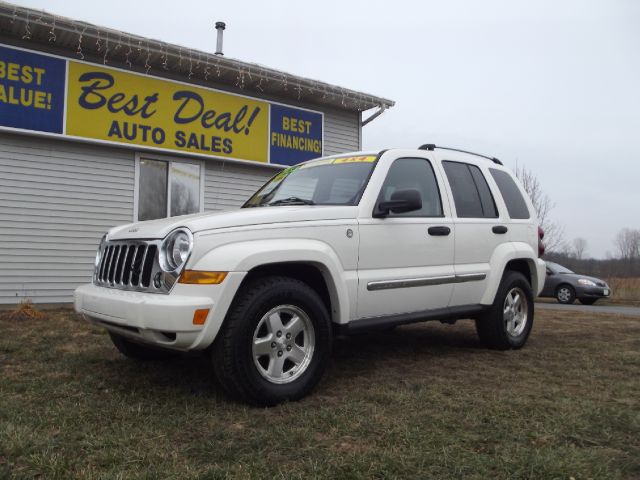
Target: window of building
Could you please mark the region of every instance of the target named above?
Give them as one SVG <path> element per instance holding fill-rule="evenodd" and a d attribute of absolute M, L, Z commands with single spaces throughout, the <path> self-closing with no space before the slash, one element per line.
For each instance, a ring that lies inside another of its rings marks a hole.
<path fill-rule="evenodd" d="M 480 169 L 476 166 L 464 163 L 449 161 L 444 161 L 443 164 L 453 195 L 458 218 L 498 218 L 498 213 L 494 200 L 488 185 Z"/>
<path fill-rule="evenodd" d="M 428 160 L 419 158 L 402 158 L 395 161 L 390 168 L 382 188 L 379 201 L 386 201 L 390 200 L 393 193 L 399 190 L 414 189 L 419 191 L 422 199 L 422 209 L 403 213 L 390 213 L 389 216 L 419 217 L 439 217 L 443 216 L 441 200 L 437 182 L 432 166 Z"/>
<path fill-rule="evenodd" d="M 137 184 L 137 220 L 141 221 L 202 212 L 202 164 L 142 157 L 138 161 Z"/>
<path fill-rule="evenodd" d="M 515 182 L 508 173 L 501 170 L 493 169 L 489 169 L 502 195 L 508 210 L 509 215 L 511 219 L 530 219 L 530 214 L 526 202 L 523 197 L 521 192 Z"/>

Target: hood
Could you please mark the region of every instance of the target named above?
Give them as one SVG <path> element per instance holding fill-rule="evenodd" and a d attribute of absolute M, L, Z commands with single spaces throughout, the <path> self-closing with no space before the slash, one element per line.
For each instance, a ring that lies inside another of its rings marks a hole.
<path fill-rule="evenodd" d="M 314 206 L 302 205 L 300 206 L 285 206 L 244 208 L 230 211 L 205 213 L 180 216 L 121 225 L 110 230 L 108 236 L 109 240 L 128 239 L 158 239 L 163 238 L 174 229 L 181 227 L 186 227 L 193 233 L 214 229 L 278 223 L 344 219 L 357 217 L 357 206 Z"/>

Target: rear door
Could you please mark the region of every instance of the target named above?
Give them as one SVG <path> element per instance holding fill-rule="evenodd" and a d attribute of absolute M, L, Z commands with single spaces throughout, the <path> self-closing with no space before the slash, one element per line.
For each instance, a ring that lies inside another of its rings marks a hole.
<path fill-rule="evenodd" d="M 509 237 L 512 242 L 521 242 L 530 245 L 533 251 L 537 251 L 538 236 L 537 235 L 537 223 L 532 220 L 533 206 L 527 203 L 528 197 L 523 188 L 519 186 L 515 178 L 507 171 L 502 169 L 490 167 L 489 172 L 500 192 L 503 198 L 509 220 Z"/>
<path fill-rule="evenodd" d="M 446 307 L 453 291 L 454 270 L 453 265 L 454 239 L 453 226 L 447 199 L 441 195 L 442 177 L 430 158 L 418 158 L 410 156 L 389 159 L 382 157 L 367 190 L 368 199 L 363 197 L 359 219 L 360 238 L 358 272 L 358 297 L 357 318 L 365 318 L 423 311 Z M 395 190 L 414 189 L 419 191 L 422 199 L 422 209 L 398 214 L 391 213 L 385 218 L 372 218 L 373 210 L 378 201 L 389 200 Z"/>
<path fill-rule="evenodd" d="M 445 159 L 442 164 L 448 184 L 454 211 L 455 233 L 455 249 L 454 258 L 456 281 L 451 301 L 449 306 L 478 305 L 488 285 L 488 275 L 490 271 L 490 260 L 496 249 L 505 244 L 505 248 L 510 248 L 507 221 L 499 211 L 493 194 L 485 177 L 487 173 L 480 166 L 470 163 Z"/>

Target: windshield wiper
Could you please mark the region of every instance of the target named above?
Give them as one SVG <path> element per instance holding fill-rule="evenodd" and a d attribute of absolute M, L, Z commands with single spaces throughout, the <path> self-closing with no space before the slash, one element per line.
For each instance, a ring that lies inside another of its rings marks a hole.
<path fill-rule="evenodd" d="M 304 199 L 295 196 L 291 196 L 286 198 L 277 200 L 269 203 L 268 206 L 283 205 L 312 205 L 316 204 L 312 200 Z"/>

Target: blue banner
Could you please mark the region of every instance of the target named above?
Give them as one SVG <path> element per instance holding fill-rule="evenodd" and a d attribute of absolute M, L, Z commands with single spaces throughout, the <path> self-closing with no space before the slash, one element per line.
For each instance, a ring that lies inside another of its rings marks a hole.
<path fill-rule="evenodd" d="M 323 138 L 323 118 L 322 114 L 296 108 L 272 104 L 270 116 L 270 163 L 286 165 L 293 165 L 322 156 L 323 152 L 322 144 Z"/>
<path fill-rule="evenodd" d="M 66 65 L 65 60 L 8 48 L 0 47 L 0 126 L 63 134 L 63 126 Z"/>

